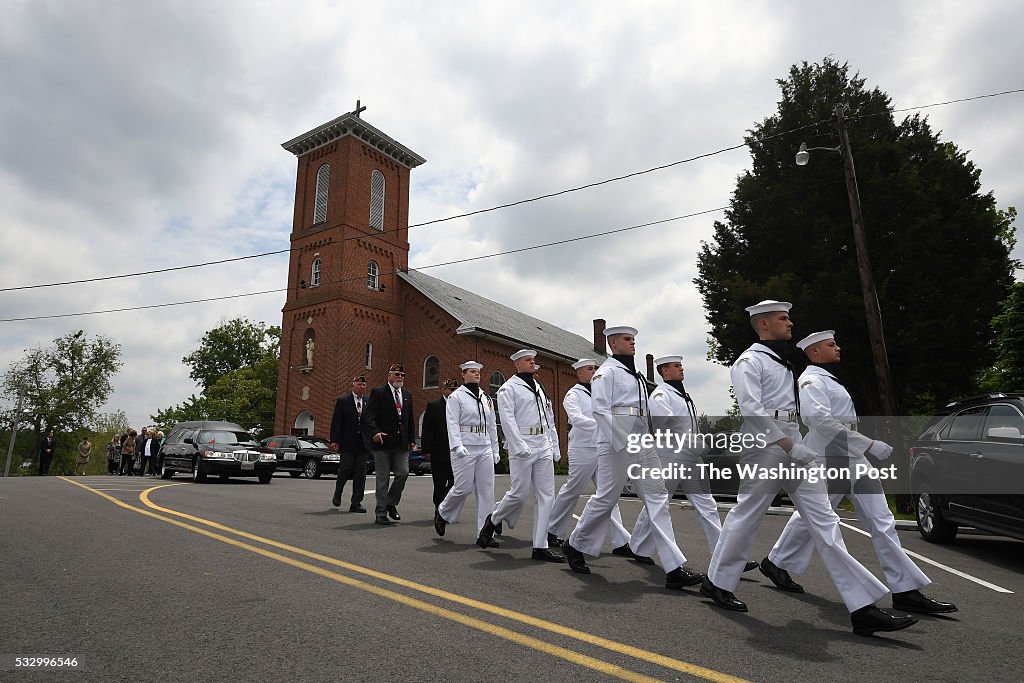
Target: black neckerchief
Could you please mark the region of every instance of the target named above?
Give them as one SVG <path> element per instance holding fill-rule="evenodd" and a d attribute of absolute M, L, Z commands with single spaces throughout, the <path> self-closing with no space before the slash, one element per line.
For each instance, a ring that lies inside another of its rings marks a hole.
<path fill-rule="evenodd" d="M 588 395 L 592 395 L 592 391 L 590 382 L 578 382 L 578 386 L 582 387 L 582 388 Z"/>
<path fill-rule="evenodd" d="M 649 411 L 649 392 L 646 378 L 635 370 L 635 355 L 613 354 L 612 357 L 626 367 L 626 368 L 634 377 L 638 384 L 638 407 L 642 410 L 647 418 L 649 431 L 653 434 L 653 424 Z"/>
<path fill-rule="evenodd" d="M 470 390 L 475 397 L 479 397 L 480 390 L 479 383 L 465 383 L 464 386 L 469 390 Z"/>
<path fill-rule="evenodd" d="M 520 372 L 515 375 L 526 383 L 529 389 L 533 394 L 535 398 L 535 402 L 538 412 L 538 418 L 542 424 L 548 425 L 547 413 L 542 404 L 543 387 L 535 378 L 533 373 Z"/>
<path fill-rule="evenodd" d="M 695 432 L 697 431 L 697 418 L 695 406 L 690 396 L 686 391 L 684 386 L 682 380 L 666 380 L 665 383 L 680 393 L 685 402 L 692 421 L 692 427 Z"/>
<path fill-rule="evenodd" d="M 791 375 L 793 379 L 794 398 L 797 416 L 801 415 L 800 414 L 799 389 L 797 377 L 792 364 L 788 359 L 789 351 L 789 345 L 787 340 L 759 340 L 757 343 L 772 351 L 771 353 L 754 349 L 754 350 L 767 356 L 779 364 L 784 366 Z"/>
<path fill-rule="evenodd" d="M 839 362 L 825 364 L 821 363 L 811 363 L 811 365 L 818 367 L 829 373 L 836 382 L 842 386 L 846 387 L 845 378 L 845 374 L 840 366 Z"/>
<path fill-rule="evenodd" d="M 486 424 L 482 396 L 480 390 L 479 383 L 466 383 L 463 385 L 471 394 L 475 398 L 477 403 L 478 413 L 480 420 L 480 426 L 485 426 Z"/>
<path fill-rule="evenodd" d="M 635 363 L 635 355 L 613 354 L 613 358 L 622 364 L 633 373 L 636 374 Z"/>
<path fill-rule="evenodd" d="M 533 373 L 520 372 L 515 375 L 518 377 L 529 385 L 532 390 L 536 391 L 536 381 Z"/>

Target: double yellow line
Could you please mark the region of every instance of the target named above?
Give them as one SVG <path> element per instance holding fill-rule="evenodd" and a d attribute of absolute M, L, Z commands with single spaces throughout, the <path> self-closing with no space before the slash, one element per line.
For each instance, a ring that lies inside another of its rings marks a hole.
<path fill-rule="evenodd" d="M 150 493 L 161 488 L 185 484 L 165 484 L 152 487 L 140 493 L 140 501 L 150 510 L 136 507 L 78 481 L 62 477 L 66 481 L 96 494 L 123 508 L 157 519 L 219 541 L 428 613 L 478 630 L 626 681 L 658 681 L 653 678 L 545 641 L 502 627 L 315 565 L 262 548 L 173 518 L 180 518 L 303 557 L 501 617 L 699 678 L 718 683 L 746 683 L 744 679 L 611 640 L 552 622 L 381 572 L 229 527 L 218 523 L 157 505 L 149 499 Z M 171 517 L 149 511 L 154 509 Z"/>

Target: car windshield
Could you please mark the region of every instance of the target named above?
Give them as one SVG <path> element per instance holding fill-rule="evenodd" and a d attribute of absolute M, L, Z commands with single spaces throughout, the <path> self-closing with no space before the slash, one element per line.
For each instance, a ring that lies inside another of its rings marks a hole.
<path fill-rule="evenodd" d="M 234 445 L 240 445 L 253 446 L 257 445 L 251 435 L 247 432 L 238 432 L 222 430 L 210 430 L 208 431 L 202 431 L 199 436 L 198 443 L 203 444 Z"/>
<path fill-rule="evenodd" d="M 298 438 L 299 448 L 310 448 L 317 449 L 328 448 L 327 442 L 322 439 L 305 437 L 307 438 Z"/>

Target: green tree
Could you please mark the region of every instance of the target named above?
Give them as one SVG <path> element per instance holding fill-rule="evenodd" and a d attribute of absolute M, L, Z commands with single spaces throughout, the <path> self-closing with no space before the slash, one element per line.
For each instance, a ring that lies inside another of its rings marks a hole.
<path fill-rule="evenodd" d="M 998 212 L 992 193 L 980 193 L 980 171 L 955 144 L 943 141 L 918 114 L 896 123 L 889 97 L 879 89 L 867 89 L 863 79 L 832 58 L 819 64 L 796 64 L 779 84 L 782 94 L 777 113 L 754 125 L 748 137 L 753 168 L 740 175 L 724 221 L 716 222 L 713 241 L 701 245 L 695 282 L 702 296 L 714 339 L 713 360 L 730 364 L 754 339 L 743 307 L 765 298 L 792 300 L 795 338 L 820 329 L 836 329 L 849 384 L 862 414 L 879 414 L 880 408 L 867 333 L 841 160 L 828 153 L 815 153 L 808 167 L 797 167 L 792 159 L 799 143 L 830 148 L 839 143 L 831 115 L 837 105 L 845 103 L 860 188 L 866 229 L 899 409 L 902 413 L 926 411 L 973 390 L 978 370 L 989 363 L 990 321 L 1011 282 L 1012 211 Z"/>
<path fill-rule="evenodd" d="M 97 416 L 99 407 L 105 403 L 112 391 L 111 379 L 123 364 L 120 359 L 121 347 L 102 335 L 90 339 L 82 330 L 56 338 L 50 346 L 28 349 L 22 359 L 12 364 L 4 374 L 3 385 L 6 395 L 13 398 L 21 395 L 33 426 L 33 453 L 46 429 L 52 428 L 60 434 L 75 433 L 79 440 L 83 434 L 78 431 L 92 426 Z M 77 443 L 70 443 L 63 436 L 59 440 L 52 467 L 53 472 L 61 472 L 62 463 L 72 454 Z M 2 418 L 5 424 L 10 424 L 11 416 L 9 411 Z"/>
<path fill-rule="evenodd" d="M 237 318 L 223 323 L 205 334 L 198 349 L 183 358 L 183 362 L 192 368 L 190 376 L 200 384 L 203 390 L 200 396 L 193 395 L 180 404 L 166 408 L 151 416 L 152 421 L 166 432 L 177 422 L 193 420 L 225 420 L 235 422 L 251 430 L 257 438 L 270 433 L 273 428 L 276 400 L 279 359 L 280 328 Z"/>
<path fill-rule="evenodd" d="M 983 391 L 1024 392 L 1024 282 L 1018 282 L 1011 286 L 1008 296 L 1000 305 L 1000 312 L 990 321 L 994 337 L 993 343 L 995 362 L 981 373 L 979 384 Z"/>

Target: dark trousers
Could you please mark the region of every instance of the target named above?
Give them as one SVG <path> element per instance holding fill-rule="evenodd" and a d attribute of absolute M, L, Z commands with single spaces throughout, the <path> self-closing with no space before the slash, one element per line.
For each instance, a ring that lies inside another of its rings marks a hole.
<path fill-rule="evenodd" d="M 348 481 L 352 481 L 352 494 L 350 506 L 355 506 L 361 503 L 364 497 L 368 453 L 365 451 L 354 453 L 341 453 L 334 494 L 335 499 L 340 500 L 345 485 Z"/>
<path fill-rule="evenodd" d="M 39 460 L 39 475 L 44 476 L 48 475 L 49 470 L 52 459 L 52 454 L 45 454 L 41 453 Z"/>
<path fill-rule="evenodd" d="M 122 453 L 119 472 L 119 475 L 132 475 L 134 464 L 134 458 L 133 454 L 126 454 Z"/>
<path fill-rule="evenodd" d="M 147 465 L 150 474 L 154 474 L 155 462 L 155 456 L 150 456 L 142 455 L 140 458 L 140 463 L 138 473 L 140 476 L 146 473 Z"/>
<path fill-rule="evenodd" d="M 112 475 L 116 475 L 118 472 L 119 464 L 120 464 L 118 459 L 108 458 L 108 474 Z"/>
<path fill-rule="evenodd" d="M 431 468 L 433 483 L 433 499 L 434 507 L 437 508 L 454 485 L 454 477 L 451 463 L 450 456 L 439 456 L 433 453 L 431 456 Z"/>

